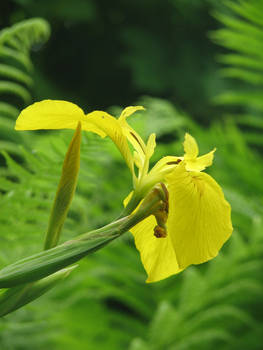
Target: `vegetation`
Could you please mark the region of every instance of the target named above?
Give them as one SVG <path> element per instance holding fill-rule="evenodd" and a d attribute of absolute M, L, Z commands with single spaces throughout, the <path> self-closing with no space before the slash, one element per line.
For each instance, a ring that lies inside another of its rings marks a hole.
<path fill-rule="evenodd" d="M 112 61 L 98 63 L 97 73 L 103 65 L 104 75 L 114 61 L 117 64 L 110 74 L 117 75 L 118 59 L 127 66 L 118 82 L 123 90 L 127 80 L 127 90 L 118 96 L 119 90 L 109 91 L 110 82 L 98 93 L 102 80 L 95 84 L 96 99 L 92 93 L 88 99 L 89 109 L 106 107 L 116 116 L 121 109 L 111 104 L 140 104 L 147 108 L 132 120 L 134 128 L 146 136 L 155 131 L 161 146 L 156 156 L 181 153 L 181 142 L 186 131 L 198 138 L 202 154 L 217 147 L 214 165 L 209 172 L 222 186 L 228 200 L 231 204 L 234 233 L 217 258 L 206 264 L 190 268 L 181 274 L 154 284 L 145 284 L 146 275 L 142 267 L 131 235 L 127 235 L 81 261 L 78 270 L 47 295 L 0 320 L 0 343 L 2 349 L 90 349 L 171 350 L 219 348 L 225 350 L 245 348 L 255 350 L 261 349 L 262 338 L 263 280 L 261 271 L 263 267 L 262 146 L 262 86 L 263 76 L 262 41 L 263 33 L 262 0 L 225 1 L 223 6 L 212 0 L 190 2 L 185 8 L 184 1 L 175 0 L 162 4 L 133 2 L 128 10 L 119 4 L 112 11 L 112 33 L 119 46 L 127 45 L 126 50 L 120 50 L 119 56 L 110 55 Z M 13 129 L 14 121 L 20 109 L 30 103 L 32 98 L 64 98 L 87 106 L 85 87 L 91 89 L 85 68 L 80 64 L 84 77 L 79 74 L 70 88 L 70 82 L 82 58 L 71 52 L 72 72 L 62 64 L 63 72 L 69 71 L 69 76 L 62 79 L 45 60 L 54 47 L 54 40 L 61 45 L 62 37 L 74 36 L 77 45 L 83 46 L 84 34 L 77 38 L 76 28 L 87 23 L 92 30 L 87 35 L 93 46 L 102 38 L 98 28 L 103 21 L 103 7 L 107 10 L 106 1 L 96 6 L 92 0 L 85 2 L 89 8 L 72 11 L 71 1 L 66 1 L 64 6 L 55 8 L 55 3 L 38 6 L 32 1 L 16 1 L 18 6 L 8 11 L 17 16 L 45 16 L 55 28 L 48 45 L 33 56 L 35 67 L 33 72 L 29 51 L 49 38 L 49 25 L 43 19 L 29 19 L 4 30 L 0 36 L 0 94 L 0 145 L 2 153 L 0 172 L 0 267 L 42 250 L 49 214 L 59 178 L 62 162 L 72 135 L 71 131 L 53 132 L 49 134 L 38 132 L 17 133 Z M 85 133 L 82 142 L 79 183 L 63 231 L 63 239 L 70 239 L 81 233 L 109 222 L 121 212 L 122 203 L 130 188 L 130 176 L 116 148 L 107 140 Z M 193 44 L 194 32 L 183 34 L 183 40 L 173 39 L 168 27 L 160 28 L 153 19 L 157 9 L 162 17 L 169 13 L 169 23 L 175 27 L 185 17 L 184 27 L 193 20 L 192 29 L 199 28 L 197 42 Z M 129 10 L 138 15 L 138 24 L 123 25 L 125 30 L 119 35 L 120 17 Z M 148 27 L 142 25 L 137 5 L 147 17 Z M 198 65 L 206 58 L 206 68 L 199 70 Z M 205 54 L 193 55 L 203 47 Z M 69 50 L 66 46 L 60 54 L 66 55 Z M 186 90 L 193 80 L 192 92 Z M 59 27 L 63 20 L 69 27 Z M 214 52 L 218 54 L 216 62 L 213 56 Z M 109 47 L 102 44 L 102 51 Z M 182 45 L 190 37 L 192 41 Z M 93 54 L 99 57 L 99 49 Z"/>

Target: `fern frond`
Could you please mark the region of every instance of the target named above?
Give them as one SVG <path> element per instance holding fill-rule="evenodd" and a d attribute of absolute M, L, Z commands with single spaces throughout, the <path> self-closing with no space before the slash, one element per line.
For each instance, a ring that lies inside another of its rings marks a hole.
<path fill-rule="evenodd" d="M 262 16 L 263 2 L 262 0 L 255 1 L 241 0 L 237 2 L 231 1 L 223 1 L 228 10 L 226 13 L 216 12 L 214 14 L 218 21 L 222 23 L 224 27 L 211 34 L 212 39 L 220 45 L 228 49 L 228 52 L 218 57 L 219 61 L 225 66 L 220 70 L 224 77 L 233 79 L 237 81 L 241 81 L 242 85 L 235 85 L 237 88 L 224 92 L 214 99 L 217 104 L 227 104 L 240 107 L 242 108 L 242 112 L 237 113 L 237 122 L 241 122 L 244 126 L 248 122 L 251 128 L 260 128 L 262 132 L 262 127 L 257 119 L 262 118 L 263 106 L 263 24 Z M 250 134 L 244 132 L 246 142 L 250 144 L 257 144 L 262 146 L 262 142 L 259 134 L 257 135 L 255 130 L 252 129 Z"/>
<path fill-rule="evenodd" d="M 9 104 L 4 102 L 0 102 L 0 113 L 1 117 L 9 117 L 13 119 L 17 118 L 18 114 L 19 114 L 19 110 L 15 107 Z"/>
<path fill-rule="evenodd" d="M 169 125 L 171 117 L 172 132 L 179 136 L 186 130 L 193 132 L 197 139 L 202 139 L 202 147 L 209 149 L 216 143 L 218 150 L 211 173 L 222 186 L 233 207 L 234 234 L 217 258 L 206 264 L 190 268 L 181 274 L 156 284 L 145 284 L 146 276 L 130 235 L 81 262 L 77 274 L 48 298 L 48 307 L 44 298 L 9 317 L 9 322 L 31 320 L 35 322 L 35 315 L 40 315 L 50 323 L 33 331 L 40 337 L 43 329 L 47 340 L 52 342 L 49 348 L 77 349 L 98 347 L 103 350 L 129 348 L 135 350 L 191 349 L 202 350 L 217 348 L 224 350 L 236 350 L 243 347 L 253 350 L 258 350 L 263 330 L 261 313 L 257 311 L 263 308 L 262 295 L 263 215 L 261 204 L 263 191 L 261 177 L 263 166 L 260 158 L 247 147 L 238 128 L 230 122 L 226 126 L 217 125 L 203 130 L 184 116 L 180 116 L 170 104 L 161 100 L 148 99 L 147 111 L 150 128 L 158 125 L 161 115 Z M 48 214 L 59 178 L 60 169 L 71 131 L 63 131 L 47 136 L 41 135 L 34 144 L 32 153 L 22 147 L 23 167 L 7 155 L 8 170 L 0 180 L 0 212 L 1 242 L 0 263 L 5 264 L 39 250 L 39 242 L 46 229 Z M 65 226 L 65 234 L 67 238 L 111 219 L 120 212 L 122 199 L 126 196 L 130 183 L 129 173 L 120 164 L 120 157 L 111 144 L 104 140 L 97 141 L 96 136 L 83 134 L 81 169 L 77 192 Z M 35 338 L 28 340 L 12 337 L 18 342 L 13 347 L 19 348 L 21 340 L 24 348 L 39 346 Z M 165 153 L 179 155 L 181 151 L 176 140 L 166 145 Z M 0 332 L 0 343 L 5 345 L 7 338 L 4 332 Z M 142 130 L 146 126 L 138 119 L 138 125 Z M 168 130 L 165 126 L 159 135 L 165 134 Z M 50 326 L 53 330 L 51 335 L 47 332 Z M 24 334 L 20 327 L 17 333 Z M 8 329 L 9 336 L 13 331 Z M 2 321 L 0 327 L 5 327 Z"/>
<path fill-rule="evenodd" d="M 14 79 L 20 82 L 21 83 L 25 84 L 29 87 L 31 87 L 33 85 L 33 81 L 31 77 L 29 75 L 14 67 L 12 67 L 6 64 L 0 64 L 0 76 L 2 76 L 6 78 Z"/>
<path fill-rule="evenodd" d="M 35 18 L 23 21 L 14 25 L 10 28 L 4 29 L 1 31 L 0 40 L 0 45 L 6 45 L 20 52 L 22 52 L 28 55 L 30 48 L 31 50 L 32 45 L 39 44 L 45 42 L 49 38 L 50 34 L 50 27 L 46 20 L 39 18 Z"/>
<path fill-rule="evenodd" d="M 28 104 L 31 100 L 31 95 L 26 88 L 16 83 L 8 81 L 0 81 L 0 94 L 9 94 L 17 96 L 22 99 L 22 100 L 24 104 Z"/>
<path fill-rule="evenodd" d="M 21 67 L 25 69 L 26 71 L 31 72 L 33 68 L 33 65 L 29 56 L 22 52 L 12 49 L 8 47 L 2 46 L 0 44 L 0 57 L 4 60 L 10 60 L 15 63 L 21 65 Z"/>
<path fill-rule="evenodd" d="M 31 90 L 33 83 L 32 76 L 32 63 L 30 57 L 30 51 L 32 47 L 37 44 L 43 43 L 49 38 L 50 32 L 49 24 L 43 19 L 39 18 L 34 18 L 18 23 L 9 28 L 3 29 L 0 33 L 0 95 L 2 98 L 0 105 L 0 121 L 4 118 L 8 118 L 15 119 L 18 115 L 19 109 L 29 104 L 32 100 L 32 94 Z M 2 144 L 1 150 L 5 150 L 13 153 L 12 147 Z M 17 141 L 21 142 L 22 138 L 17 135 Z M 9 142 L 13 142 L 13 134 L 10 138 Z M 13 129 L 12 125 L 9 130 Z"/>

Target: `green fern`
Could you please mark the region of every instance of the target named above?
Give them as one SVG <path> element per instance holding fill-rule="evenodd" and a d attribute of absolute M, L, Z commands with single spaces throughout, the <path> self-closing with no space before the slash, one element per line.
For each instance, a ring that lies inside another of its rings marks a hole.
<path fill-rule="evenodd" d="M 212 125 L 209 130 L 203 130 L 183 115 L 179 114 L 171 104 L 157 99 L 143 99 L 142 103 L 147 109 L 142 119 L 138 116 L 133 121 L 140 132 L 148 133 L 148 125 L 155 128 L 163 114 L 174 135 L 178 135 L 178 140 L 161 147 L 160 153 L 180 154 L 182 136 L 185 131 L 190 131 L 202 144 L 201 152 L 209 151 L 214 145 L 218 148 L 214 167 L 210 167 L 213 175 L 224 187 L 227 197 L 231 200 L 235 230 L 233 237 L 216 259 L 203 266 L 193 267 L 179 275 L 157 284 L 145 284 L 145 274 L 130 234 L 80 263 L 78 271 L 62 287 L 5 319 L 12 324 L 18 316 L 20 320 L 32 320 L 37 327 L 36 314 L 45 314 L 46 323 L 35 329 L 36 338 L 30 346 L 36 345 L 42 331 L 47 335 L 51 327 L 56 330 L 44 339 L 42 348 L 51 343 L 54 349 L 71 348 L 81 349 L 85 347 L 105 349 L 145 349 L 152 350 L 193 348 L 202 350 L 216 347 L 228 350 L 237 349 L 243 344 L 253 350 L 257 350 L 262 330 L 262 319 L 257 310 L 263 307 L 261 298 L 263 291 L 262 268 L 263 240 L 262 236 L 263 212 L 259 204 L 263 193 L 261 182 L 256 180 L 263 168 L 258 155 L 252 152 L 244 141 L 239 130 L 233 123 Z M 64 154 L 72 131 L 64 131 L 41 136 L 32 148 L 32 152 L 22 149 L 23 156 L 26 161 L 23 167 L 6 154 L 10 178 L 0 177 L 0 187 L 5 193 L 0 197 L 1 255 L 1 263 L 6 264 L 40 249 L 40 236 L 44 233 Z M 67 238 L 107 222 L 119 213 L 122 200 L 130 189 L 130 178 L 127 169 L 121 165 L 121 157 L 110 142 L 85 133 L 81 153 L 81 172 L 76 195 L 65 226 L 64 234 Z M 5 345 L 8 337 L 12 333 L 10 329 L 0 339 Z M 159 134 L 159 139 L 170 130 L 164 128 Z M 23 340 L 24 349 L 30 345 Z M 239 189 L 235 188 L 238 177 Z M 235 334 L 239 334 L 240 341 L 236 339 Z M 253 344 L 251 334 L 256 339 Z M 17 347 L 21 345 L 18 337 Z"/>
<path fill-rule="evenodd" d="M 224 2 L 228 11 L 225 13 L 219 12 L 215 12 L 215 17 L 223 24 L 223 28 L 219 29 L 210 36 L 220 45 L 226 47 L 228 52 L 218 57 L 219 61 L 225 66 L 220 70 L 223 76 L 239 82 L 238 84 L 234 84 L 232 89 L 223 93 L 216 98 L 215 102 L 222 104 L 229 104 L 240 108 L 234 117 L 239 124 L 249 127 L 250 131 L 245 133 L 246 140 L 250 143 L 256 145 L 263 145 L 261 135 L 263 127 L 262 121 L 263 105 L 263 22 L 262 18 L 263 0 L 254 1 L 242 0 L 237 2 L 229 1 Z"/>
<path fill-rule="evenodd" d="M 14 126 L 12 121 L 17 118 L 20 108 L 29 104 L 32 100 L 32 93 L 33 81 L 32 77 L 33 67 L 30 57 L 30 52 L 31 48 L 44 42 L 49 38 L 50 32 L 49 24 L 43 19 L 38 18 L 23 21 L 9 28 L 3 29 L 0 33 L 0 94 L 2 98 L 0 102 L 0 138 L 1 142 L 0 146 L 1 150 L 5 150 L 10 153 L 15 155 L 20 154 L 19 149 L 12 146 L 12 142 L 22 142 L 22 136 L 13 131 Z"/>

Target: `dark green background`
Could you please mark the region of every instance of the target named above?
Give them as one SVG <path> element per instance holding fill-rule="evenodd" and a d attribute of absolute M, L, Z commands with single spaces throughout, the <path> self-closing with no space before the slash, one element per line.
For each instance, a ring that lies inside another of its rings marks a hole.
<path fill-rule="evenodd" d="M 87 109 L 104 109 L 114 105 L 126 106 L 132 104 L 143 94 L 168 99 L 198 120 L 206 123 L 220 115 L 221 110 L 212 105 L 212 98 L 222 90 L 226 84 L 219 75 L 215 55 L 223 50 L 208 39 L 209 32 L 220 26 L 210 13 L 220 6 L 217 1 L 178 1 L 174 0 L 154 1 L 150 0 L 120 1 L 63 0 L 55 1 L 20 0 L 1 3 L 0 26 L 8 26 L 20 20 L 32 17 L 42 17 L 48 20 L 52 28 L 51 38 L 42 50 L 32 55 L 36 68 L 36 86 L 34 92 L 36 99 L 53 98 L 74 101 Z"/>

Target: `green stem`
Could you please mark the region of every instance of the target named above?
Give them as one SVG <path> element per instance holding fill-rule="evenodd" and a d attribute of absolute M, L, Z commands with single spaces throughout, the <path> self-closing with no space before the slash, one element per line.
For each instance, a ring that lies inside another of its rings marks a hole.
<path fill-rule="evenodd" d="M 9 288 L 21 284 L 35 281 L 45 277 L 79 260 L 89 254 L 103 247 L 124 233 L 128 231 L 136 224 L 155 212 L 158 208 L 162 206 L 162 201 L 159 190 L 154 188 L 146 197 L 137 211 L 130 215 L 120 219 L 101 228 L 81 235 L 75 239 L 66 242 L 53 248 L 31 256 L 17 262 L 6 267 L 0 271 L 0 288 Z"/>
<path fill-rule="evenodd" d="M 134 192 L 132 195 L 132 196 L 126 207 L 124 208 L 120 216 L 119 215 L 119 219 L 129 215 L 134 211 L 139 204 L 143 197 L 138 194 L 139 193 Z"/>

